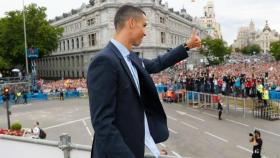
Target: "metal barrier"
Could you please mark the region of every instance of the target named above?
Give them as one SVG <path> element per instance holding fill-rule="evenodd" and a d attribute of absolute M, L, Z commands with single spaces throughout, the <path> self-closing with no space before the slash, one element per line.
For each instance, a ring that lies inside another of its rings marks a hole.
<path fill-rule="evenodd" d="M 0 135 L 0 149 L 4 149 L 0 151 L 1 158 L 2 157 L 21 157 L 38 158 L 36 157 L 45 158 L 63 158 L 61 157 L 68 158 L 76 158 L 74 157 L 83 158 L 89 158 L 91 153 L 91 146 L 85 145 L 75 144 L 71 143 L 71 137 L 67 134 L 62 134 L 60 137 L 60 141 L 53 141 L 38 139 L 34 139 L 30 138 L 13 136 L 5 135 Z M 148 154 L 145 154 L 145 158 L 156 158 L 150 154 L 146 153 Z M 177 157 L 165 155 L 167 156 L 161 156 L 158 158 L 175 158 Z M 16 153 L 15 151 L 16 148 Z"/>
<path fill-rule="evenodd" d="M 271 106 L 264 109 L 263 106 L 258 107 L 257 100 L 256 98 L 249 98 L 251 97 L 243 98 L 239 97 L 227 96 L 214 94 L 195 92 L 191 91 L 187 91 L 185 95 L 185 101 L 186 105 L 192 106 L 193 108 L 217 110 L 217 104 L 219 100 L 222 100 L 223 105 L 225 110 L 227 113 L 231 113 L 238 116 L 238 115 L 244 117 L 245 119 L 246 115 L 248 115 L 258 117 L 270 120 L 280 119 L 280 99 L 278 100 L 270 100 L 270 104 Z"/>
<path fill-rule="evenodd" d="M 278 91 L 270 91 L 269 94 L 271 100 L 280 100 L 280 92 Z"/>
<path fill-rule="evenodd" d="M 279 113 L 280 111 L 279 102 L 277 103 L 278 102 L 273 102 L 271 99 L 266 106 L 260 101 L 258 101 L 254 104 L 253 109 L 253 116 L 256 117 L 268 120 L 276 120 L 280 119 L 280 113 Z"/>
<path fill-rule="evenodd" d="M 29 93 L 27 94 L 27 98 L 28 102 L 32 101 L 33 100 L 44 100 L 55 99 L 59 99 L 59 92 L 54 92 L 52 93 Z M 68 91 L 64 92 L 64 99 L 71 98 L 77 98 L 82 97 L 80 98 L 85 98 L 87 97 L 87 93 L 86 92 L 72 91 Z M 15 103 L 14 99 L 15 97 L 11 93 L 9 98 L 10 103 Z M 23 95 L 20 96 L 22 97 L 18 99 L 21 100 L 17 103 L 23 103 Z M 1 96 L 0 94 L 0 104 L 3 104 L 2 94 Z"/>
<path fill-rule="evenodd" d="M 202 93 L 196 92 L 192 92 L 188 91 L 185 96 L 186 96 L 185 102 L 186 100 L 187 105 L 193 106 L 195 108 L 216 108 L 217 106 L 218 101 L 220 98 L 220 96 L 215 94 Z"/>

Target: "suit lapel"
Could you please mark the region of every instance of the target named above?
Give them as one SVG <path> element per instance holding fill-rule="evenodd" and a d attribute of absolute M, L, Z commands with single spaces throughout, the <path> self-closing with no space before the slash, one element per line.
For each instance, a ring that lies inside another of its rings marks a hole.
<path fill-rule="evenodd" d="M 110 42 L 109 41 L 109 46 L 113 51 L 116 56 L 117 54 L 117 58 L 118 56 L 119 58 L 123 68 L 128 76 L 129 76 L 131 82 L 133 86 L 137 93 L 138 94 L 139 94 L 137 88 L 136 84 L 130 71 L 130 69 L 129 69 L 127 64 L 125 60 L 117 48 Z"/>
<path fill-rule="evenodd" d="M 141 71 L 138 73 L 141 73 L 146 76 L 147 75 L 148 75 L 144 70 L 144 65 L 142 65 L 141 61 L 136 54 L 132 52 L 129 56 L 129 57 L 131 60 L 133 64 L 134 64 L 138 71 Z"/>
<path fill-rule="evenodd" d="M 142 64 L 143 64 L 141 60 L 135 53 L 131 53 L 129 56 L 132 62 L 136 68 L 138 72 L 139 76 L 138 74 L 141 89 L 141 93 L 143 91 L 142 90 L 146 91 L 150 93 L 152 96 L 157 97 L 158 97 L 158 95 L 153 81 L 148 72 L 147 72 Z M 142 85 L 143 87 L 142 86 L 141 88 L 141 83 L 144 84 L 146 84 L 144 85 L 146 86 Z M 143 89 L 143 88 L 145 88 L 145 90 Z M 142 81 L 141 79 L 142 77 Z M 143 94 L 144 93 L 145 93 L 144 91 Z"/>

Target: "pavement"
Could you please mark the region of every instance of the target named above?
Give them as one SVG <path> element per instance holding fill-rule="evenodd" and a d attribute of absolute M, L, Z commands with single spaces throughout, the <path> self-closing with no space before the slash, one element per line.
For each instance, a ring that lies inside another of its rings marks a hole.
<path fill-rule="evenodd" d="M 216 111 L 209 109 L 195 109 L 186 105 L 173 103 L 169 104 L 163 103 L 165 111 L 167 115 L 170 134 L 169 139 L 165 142 L 158 144 L 159 149 L 166 149 L 169 155 L 180 157 L 197 158 L 251 158 L 252 147 L 249 142 L 249 133 L 254 131 L 254 129 L 260 129 L 263 142 L 263 148 L 262 152 L 263 158 L 280 158 L 280 121 L 270 121 L 254 118 L 250 112 L 246 113 L 245 118 L 242 112 L 230 110 L 229 114 L 224 106 L 224 112 L 222 116 L 223 120 L 218 120 Z M 48 140 L 52 140 L 59 141 L 59 136 L 63 133 L 68 133 L 71 137 L 72 143 L 87 145 L 91 145 L 94 131 L 91 125 L 88 102 L 88 99 L 70 99 L 62 101 L 56 100 L 36 102 L 23 105 L 15 105 L 11 107 L 11 122 L 19 121 L 26 128 L 32 128 L 35 121 L 39 121 L 42 128 L 46 131 Z M 6 113 L 4 106 L 0 106 L 0 128 L 7 128 Z"/>

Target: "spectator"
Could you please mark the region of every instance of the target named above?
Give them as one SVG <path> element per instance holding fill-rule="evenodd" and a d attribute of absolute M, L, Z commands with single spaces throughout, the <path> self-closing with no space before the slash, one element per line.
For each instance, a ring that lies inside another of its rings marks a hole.
<path fill-rule="evenodd" d="M 36 121 L 32 130 L 32 134 L 33 134 L 32 138 L 39 139 L 40 131 L 39 123 L 40 122 Z"/>
<path fill-rule="evenodd" d="M 64 93 L 62 89 L 60 89 L 60 100 L 62 100 L 63 102 L 64 98 Z"/>
<path fill-rule="evenodd" d="M 24 104 L 25 104 L 29 103 L 27 101 L 27 91 L 25 90 L 23 90 L 23 94 Z"/>

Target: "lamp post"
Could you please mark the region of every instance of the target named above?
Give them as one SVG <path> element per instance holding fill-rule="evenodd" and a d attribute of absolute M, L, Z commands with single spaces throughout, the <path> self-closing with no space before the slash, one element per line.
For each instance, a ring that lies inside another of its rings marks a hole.
<path fill-rule="evenodd" d="M 8 129 L 10 129 L 10 117 L 11 113 L 9 109 L 9 98 L 10 100 L 9 88 L 5 87 L 4 86 L 3 96 L 3 100 L 5 104 L 6 108 L 7 115 L 7 119 Z"/>
<path fill-rule="evenodd" d="M 25 14 L 25 9 L 24 0 L 22 0 L 23 4 L 23 21 L 24 35 L 25 50 L 25 55 L 26 69 L 26 74 L 24 75 L 28 76 L 29 73 L 28 68 L 28 61 L 27 50 L 27 46 L 26 33 L 26 29 Z"/>

